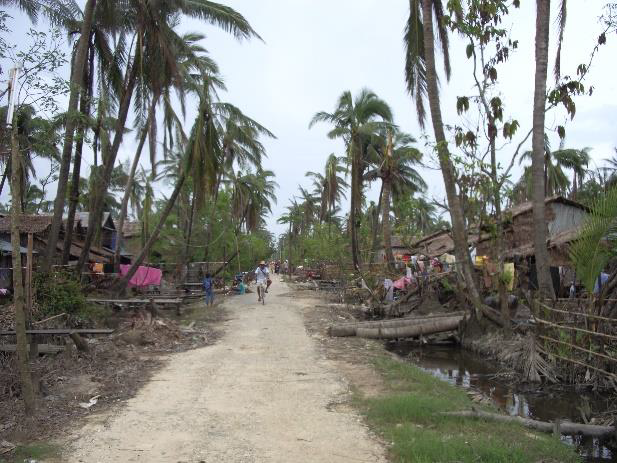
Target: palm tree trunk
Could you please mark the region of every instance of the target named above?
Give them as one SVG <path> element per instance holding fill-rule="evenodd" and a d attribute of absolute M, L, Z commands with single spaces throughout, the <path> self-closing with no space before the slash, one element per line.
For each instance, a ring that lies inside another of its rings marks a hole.
<path fill-rule="evenodd" d="M 361 146 L 354 135 L 351 142 L 352 160 L 351 198 L 350 221 L 350 225 L 352 252 L 352 257 L 354 269 L 358 270 L 360 267 L 359 255 L 358 236 L 357 232 L 359 219 L 359 206 L 361 191 L 361 179 L 358 178 L 360 175 Z"/>
<path fill-rule="evenodd" d="M 71 181 L 71 188 L 69 200 L 69 207 L 63 246 L 62 264 L 67 265 L 70 259 L 70 250 L 74 228 L 74 221 L 79 200 L 79 186 L 81 175 L 81 165 L 84 139 L 86 132 L 86 123 L 80 122 L 78 130 L 76 150 L 75 151 Z M 90 56 L 88 66 L 84 66 L 83 86 L 80 99 L 80 112 L 83 117 L 87 117 L 90 113 L 91 100 L 92 96 L 92 87 L 94 67 L 94 48 L 90 46 Z"/>
<path fill-rule="evenodd" d="M 424 44 L 425 51 L 427 90 L 432 121 L 436 142 L 439 161 L 444 181 L 451 219 L 457 266 L 461 271 L 467 287 L 467 292 L 477 308 L 481 306 L 480 297 L 474 280 L 468 248 L 467 235 L 463 210 L 460 200 L 456 190 L 454 168 L 452 164 L 443 125 L 439 97 L 438 80 L 435 63 L 434 37 L 432 11 L 433 1 L 422 1 Z"/>
<path fill-rule="evenodd" d="M 372 254 L 371 258 L 371 262 L 377 263 L 378 232 L 379 228 L 379 216 L 381 212 L 382 205 L 382 201 L 384 185 L 382 180 L 379 196 L 378 203 L 375 210 L 373 214 L 373 220 L 371 234 L 372 232 L 371 243 L 371 250 Z"/>
<path fill-rule="evenodd" d="M 149 110 L 147 119 L 144 126 L 141 130 L 139 143 L 133 159 L 121 205 L 118 221 L 116 244 L 114 252 L 114 271 L 118 274 L 121 257 L 121 252 L 123 240 L 123 229 L 128 209 L 128 205 L 135 178 L 137 168 L 139 164 L 140 157 L 147 137 L 154 113 L 156 105 L 158 101 L 159 96 L 158 94 L 153 97 Z"/>
<path fill-rule="evenodd" d="M 120 102 L 117 119 L 115 125 L 115 130 L 114 139 L 111 147 L 106 147 L 102 160 L 103 164 L 103 175 L 96 179 L 93 195 L 91 211 L 89 215 L 88 228 L 82 252 L 77 265 L 76 272 L 81 273 L 89 255 L 90 248 L 97 233 L 101 220 L 104 204 L 104 199 L 110 182 L 113 169 L 122 138 L 136 80 L 138 68 L 138 63 L 133 62 L 127 71 L 128 75 L 126 81 L 125 89 Z"/>
<path fill-rule="evenodd" d="M 11 172 L 11 241 L 12 249 L 13 303 L 15 314 L 16 349 L 22 392 L 26 414 L 31 415 L 35 408 L 35 394 L 29 367 L 26 328 L 26 319 L 24 309 L 24 292 L 22 276 L 22 265 L 20 247 L 20 202 L 15 198 L 20 198 L 22 189 L 19 142 L 17 136 L 17 126 L 12 120 L 11 141 L 12 150 L 11 161 L 12 165 Z"/>
<path fill-rule="evenodd" d="M 54 213 L 43 263 L 43 271 L 50 271 L 55 252 L 62 223 L 62 218 L 67 190 L 74 136 L 77 120 L 74 114 L 77 110 L 79 92 L 82 85 L 88 50 L 96 0 L 87 0 L 84 10 L 84 19 L 81 26 L 80 37 L 78 42 L 70 80 L 70 90 L 64 141 L 58 177 L 56 197 L 54 203 Z"/>
<path fill-rule="evenodd" d="M 391 187 L 391 179 L 387 177 L 384 178 L 383 187 L 382 212 L 382 218 L 383 234 L 384 246 L 387 263 L 387 267 L 390 269 L 394 269 L 394 258 L 392 250 L 390 215 Z"/>
<path fill-rule="evenodd" d="M 206 235 L 204 253 L 204 261 L 208 261 L 209 255 L 209 250 L 212 234 L 213 225 L 216 213 L 216 206 L 218 199 L 219 191 L 223 173 L 222 170 L 225 163 L 224 161 L 218 174 L 214 191 L 214 195 L 211 212 L 206 225 Z"/>
<path fill-rule="evenodd" d="M 196 209 L 195 192 L 191 198 L 190 213 L 188 219 L 188 223 L 185 247 L 184 251 L 183 262 L 184 266 L 188 269 L 188 264 L 190 260 L 190 255 L 189 257 L 190 249 L 190 244 L 192 235 L 192 231 L 196 214 L 197 213 Z"/>
<path fill-rule="evenodd" d="M 140 253 L 132 264 L 127 274 L 116 282 L 115 289 L 119 292 L 123 292 L 130 280 L 134 275 L 148 254 L 149 254 L 152 247 L 158 238 L 161 230 L 173 208 L 186 179 L 186 174 L 184 171 L 179 178 L 171 195 L 165 207 L 162 212 L 158 222 Z"/>
<path fill-rule="evenodd" d="M 533 117 L 532 150 L 532 188 L 533 220 L 534 224 L 533 233 L 536 271 L 540 293 L 546 297 L 554 297 L 554 291 L 550 274 L 548 252 L 546 243 L 547 237 L 547 231 L 545 215 L 545 192 L 546 184 L 544 176 L 545 157 L 544 140 L 546 87 L 549 39 L 550 17 L 550 0 L 536 0 L 536 42 L 535 46 L 536 60 Z"/>

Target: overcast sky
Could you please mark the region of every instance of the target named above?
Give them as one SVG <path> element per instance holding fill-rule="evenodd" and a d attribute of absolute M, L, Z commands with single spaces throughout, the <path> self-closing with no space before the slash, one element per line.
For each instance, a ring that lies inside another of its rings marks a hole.
<path fill-rule="evenodd" d="M 419 147 L 431 156 L 416 119 L 414 107 L 405 90 L 402 35 L 409 4 L 404 0 L 228 0 L 222 2 L 243 13 L 264 41 L 240 42 L 211 26 L 190 20 L 182 21 L 182 30 L 202 32 L 207 35 L 205 45 L 219 65 L 228 89 L 222 99 L 233 103 L 275 133 L 278 139 L 264 141 L 269 155 L 264 167 L 274 171 L 279 185 L 278 202 L 269 221 L 271 232 L 282 233 L 283 229 L 276 221 L 300 185 L 307 186 L 311 182 L 303 176 L 307 170 L 322 171 L 329 153 L 343 154 L 342 143 L 327 139 L 328 126 L 319 125 L 309 130 L 308 125 L 313 115 L 320 110 L 331 111 L 339 95 L 348 89 L 355 93 L 367 86 L 392 106 L 396 124 L 419 139 Z M 613 35 L 597 57 L 587 82 L 595 87 L 593 97 L 578 97 L 576 118 L 567 124 L 567 146 L 575 148 L 592 147 L 592 156 L 598 164 L 613 154 L 612 148 L 617 145 L 616 118 L 617 114 L 616 39 Z M 499 86 L 507 113 L 520 121 L 522 134 L 530 129 L 533 93 L 535 1 L 523 0 L 521 9 L 511 15 L 511 34 L 519 43 L 519 49 L 505 66 L 500 67 Z M 574 74 L 578 63 L 587 62 L 601 28 L 598 18 L 605 2 L 601 0 L 568 2 L 568 20 L 563 53 L 563 74 Z M 453 74 L 450 83 L 442 82 L 442 107 L 446 124 L 461 123 L 455 111 L 456 96 L 471 94 L 470 64 L 465 55 L 463 39 L 453 38 L 451 51 Z M 443 200 L 444 192 L 440 171 L 422 169 L 429 186 L 428 196 Z M 566 121 L 564 112 L 556 111 L 549 114 L 547 124 L 549 130 Z M 128 135 L 120 153 L 122 160 L 131 156 L 135 147 L 134 136 Z M 505 148 L 500 154 L 503 164 L 509 161 L 513 148 Z M 558 138 L 553 136 L 553 146 L 559 146 Z M 554 44 L 556 32 L 552 31 L 551 39 Z"/>

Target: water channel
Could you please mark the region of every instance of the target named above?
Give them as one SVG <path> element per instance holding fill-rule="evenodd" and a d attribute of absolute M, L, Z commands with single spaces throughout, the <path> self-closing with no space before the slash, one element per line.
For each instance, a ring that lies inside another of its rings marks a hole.
<path fill-rule="evenodd" d="M 479 356 L 454 346 L 419 346 L 411 342 L 388 343 L 388 349 L 441 379 L 479 394 L 505 412 L 513 416 L 527 417 L 543 421 L 553 421 L 557 419 L 583 422 L 581 409 L 591 410 L 591 417 L 617 408 L 617 395 L 604 395 L 595 393 L 586 389 L 580 390 L 562 387 L 542 387 L 526 384 L 513 384 L 502 376 L 499 367 Z M 604 443 L 595 438 L 584 438 L 580 436 L 561 436 L 563 440 L 575 446 L 585 462 L 608 462 L 617 461 L 617 448 L 610 448 Z"/>

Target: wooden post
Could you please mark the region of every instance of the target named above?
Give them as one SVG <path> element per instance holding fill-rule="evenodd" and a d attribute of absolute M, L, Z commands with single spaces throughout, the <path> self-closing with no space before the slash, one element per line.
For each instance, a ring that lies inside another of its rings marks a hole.
<path fill-rule="evenodd" d="M 223 266 L 226 266 L 227 259 L 226 254 L 226 245 L 224 245 L 223 250 Z M 223 295 L 225 291 L 225 279 L 224 272 L 222 276 L 223 284 Z"/>
<path fill-rule="evenodd" d="M 29 323 L 32 321 L 32 305 L 33 301 L 32 278 L 33 256 L 33 233 L 28 233 L 27 250 L 26 277 L 26 317 Z"/>

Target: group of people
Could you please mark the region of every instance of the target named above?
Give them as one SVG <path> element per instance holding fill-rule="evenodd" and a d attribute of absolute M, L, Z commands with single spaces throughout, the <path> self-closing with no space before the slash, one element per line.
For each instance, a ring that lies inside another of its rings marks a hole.
<path fill-rule="evenodd" d="M 254 272 L 257 288 L 258 302 L 262 302 L 265 293 L 267 293 L 272 281 L 270 277 L 270 271 L 265 261 L 262 260 Z M 212 276 L 209 272 L 205 274 L 203 281 L 203 287 L 205 295 L 205 301 L 207 306 L 213 305 L 214 301 L 214 284 Z M 242 273 L 234 279 L 233 289 L 236 294 L 244 294 L 246 291 L 246 286 L 244 285 Z M 271 266 L 275 264 L 272 262 Z"/>

